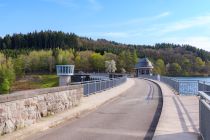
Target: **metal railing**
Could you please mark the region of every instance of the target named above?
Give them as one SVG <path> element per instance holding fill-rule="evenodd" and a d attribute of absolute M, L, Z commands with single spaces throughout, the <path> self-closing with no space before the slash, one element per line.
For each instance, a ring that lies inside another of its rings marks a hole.
<path fill-rule="evenodd" d="M 84 96 L 88 96 L 92 94 L 106 90 L 117 86 L 127 81 L 127 77 L 125 76 L 117 78 L 102 80 L 98 80 L 92 81 L 82 82 L 72 83 L 69 85 L 76 85 L 80 84 L 83 85 L 84 91 Z"/>
<path fill-rule="evenodd" d="M 200 97 L 199 104 L 199 126 L 201 135 L 203 139 L 204 140 L 210 140 L 210 96 L 208 94 L 201 91 L 199 93 Z"/>
<path fill-rule="evenodd" d="M 165 83 L 172 87 L 174 90 L 179 91 L 179 81 L 178 80 L 174 78 L 166 77 L 161 76 L 160 79 L 160 81 Z"/>
<path fill-rule="evenodd" d="M 156 80 L 158 80 L 168 85 L 178 92 L 179 94 L 186 95 L 197 95 L 199 90 L 199 81 L 197 80 L 183 80 L 185 79 L 179 80 L 175 78 L 163 76 L 160 76 L 158 79 L 158 76 L 147 76 L 143 75 L 140 77 Z M 200 82 L 200 87 L 204 87 L 201 84 Z M 210 87 L 209 88 L 210 90 Z"/>
<path fill-rule="evenodd" d="M 210 91 L 210 83 L 205 81 L 199 81 L 198 86 L 199 91 L 202 91 L 207 92 L 205 91 Z"/>

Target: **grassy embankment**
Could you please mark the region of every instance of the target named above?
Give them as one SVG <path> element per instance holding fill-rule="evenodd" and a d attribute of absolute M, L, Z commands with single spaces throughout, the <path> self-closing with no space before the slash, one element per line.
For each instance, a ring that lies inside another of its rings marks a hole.
<path fill-rule="evenodd" d="M 54 87 L 58 86 L 58 81 L 59 81 L 57 76 L 55 74 L 53 75 L 28 75 L 23 78 L 20 79 L 15 81 L 12 86 L 12 90 L 11 90 L 12 92 L 17 91 L 33 89 L 47 88 Z"/>

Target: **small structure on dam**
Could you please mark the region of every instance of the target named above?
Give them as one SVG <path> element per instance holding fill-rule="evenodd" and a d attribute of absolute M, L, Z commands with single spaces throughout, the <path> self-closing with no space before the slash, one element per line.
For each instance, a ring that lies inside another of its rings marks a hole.
<path fill-rule="evenodd" d="M 147 59 L 149 58 L 144 57 L 146 58 L 139 59 L 137 65 L 136 63 L 134 70 L 135 68 L 135 76 L 138 77 L 141 75 L 152 75 L 153 66 L 152 63 Z"/>
<path fill-rule="evenodd" d="M 64 86 L 69 85 L 67 84 L 71 82 L 71 76 L 74 75 L 74 67 L 76 66 L 72 65 L 56 65 L 56 68 L 57 74 L 59 77 L 59 86 Z"/>

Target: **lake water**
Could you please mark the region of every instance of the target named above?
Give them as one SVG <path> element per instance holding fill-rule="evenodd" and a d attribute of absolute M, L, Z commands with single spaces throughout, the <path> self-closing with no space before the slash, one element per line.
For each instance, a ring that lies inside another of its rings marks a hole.
<path fill-rule="evenodd" d="M 205 82 L 204 81 L 208 84 L 210 84 L 210 77 L 173 77 L 179 80 L 197 80 L 201 82 Z"/>

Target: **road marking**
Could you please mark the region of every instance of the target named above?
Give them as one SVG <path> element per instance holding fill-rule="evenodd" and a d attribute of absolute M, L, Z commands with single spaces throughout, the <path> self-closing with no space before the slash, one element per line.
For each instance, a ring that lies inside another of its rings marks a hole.
<path fill-rule="evenodd" d="M 146 99 L 148 104 L 150 101 L 151 100 L 153 100 L 154 94 L 154 90 L 155 92 L 154 88 L 155 87 L 150 84 L 152 83 L 147 82 L 149 89 L 148 95 L 145 97 L 145 101 Z"/>

